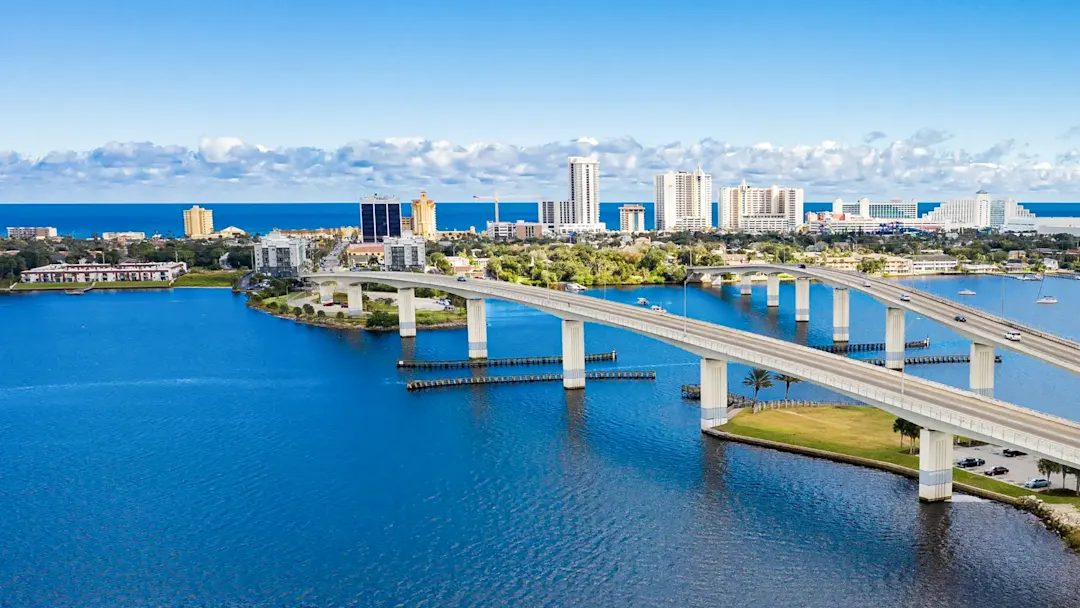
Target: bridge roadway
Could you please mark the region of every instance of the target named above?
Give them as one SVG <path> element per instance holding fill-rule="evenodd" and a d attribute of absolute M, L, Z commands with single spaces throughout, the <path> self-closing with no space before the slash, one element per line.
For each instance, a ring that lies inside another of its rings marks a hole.
<path fill-rule="evenodd" d="M 365 283 L 381 283 L 401 288 L 430 287 L 472 299 L 492 298 L 517 303 L 547 312 L 563 319 L 598 323 L 649 336 L 708 359 L 730 361 L 794 376 L 892 413 L 934 431 L 952 433 L 998 445 L 1007 446 L 1080 468 L 1080 423 L 1025 408 L 946 385 L 911 376 L 797 344 L 723 326 L 597 298 L 505 282 L 471 279 L 462 283 L 444 275 L 395 272 L 334 272 L 304 275 L 305 279 L 319 284 L 333 282 L 342 287 Z"/>
<path fill-rule="evenodd" d="M 783 273 L 798 277 L 811 277 L 836 287 L 843 287 L 865 293 L 888 307 L 905 309 L 942 324 L 977 343 L 1000 347 L 1035 358 L 1075 374 L 1080 374 L 1080 343 L 991 314 L 985 311 L 879 277 L 812 265 L 802 269 L 795 265 L 773 264 L 748 264 L 719 267 L 691 267 L 690 271 L 698 273 L 719 274 L 723 273 L 744 274 L 749 272 L 767 274 Z M 1004 334 L 1009 331 L 1019 331 L 1022 337 L 1019 342 L 1006 339 Z M 900 294 L 909 294 L 910 301 L 900 301 Z M 966 322 L 955 321 L 957 315 L 965 317 Z"/>

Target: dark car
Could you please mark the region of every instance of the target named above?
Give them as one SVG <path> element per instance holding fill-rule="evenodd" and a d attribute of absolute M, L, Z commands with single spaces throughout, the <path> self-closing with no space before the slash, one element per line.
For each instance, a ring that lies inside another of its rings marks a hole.
<path fill-rule="evenodd" d="M 803 269 L 807 268 L 806 267 L 806 264 L 800 263 L 799 265 L 798 263 L 798 268 Z"/>
<path fill-rule="evenodd" d="M 996 466 L 991 468 L 984 471 L 984 475 L 988 476 L 992 476 L 1003 475 L 1009 473 L 1009 469 L 1003 466 Z"/>
<path fill-rule="evenodd" d="M 1027 453 L 1014 449 L 1006 448 L 1002 450 L 1002 455 L 1006 457 L 1010 457 L 1023 456 L 1027 455 Z"/>
<path fill-rule="evenodd" d="M 985 461 L 980 458 L 972 458 L 964 458 L 960 460 L 955 465 L 960 468 L 970 468 L 984 465 Z"/>
<path fill-rule="evenodd" d="M 958 322 L 966 322 L 966 317 L 958 315 L 954 317 L 954 320 Z"/>

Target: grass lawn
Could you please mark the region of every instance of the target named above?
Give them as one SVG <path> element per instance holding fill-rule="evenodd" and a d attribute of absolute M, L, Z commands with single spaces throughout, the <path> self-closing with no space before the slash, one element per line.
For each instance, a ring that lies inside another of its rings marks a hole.
<path fill-rule="evenodd" d="M 98 282 L 94 283 L 95 289 L 130 289 L 153 288 L 169 288 L 171 284 L 167 281 L 122 281 L 120 282 Z M 88 287 L 92 284 L 88 283 L 18 283 L 13 290 L 17 291 L 58 290 L 78 289 Z"/>
<path fill-rule="evenodd" d="M 464 309 L 452 311 L 440 310 L 439 311 L 421 310 L 416 310 L 416 321 L 419 326 L 429 325 L 434 325 L 463 320 L 467 317 Z"/>
<path fill-rule="evenodd" d="M 918 470 L 918 455 L 907 455 L 908 446 L 900 447 L 900 436 L 892 431 L 894 416 L 876 408 L 868 407 L 808 407 L 762 411 L 755 414 L 745 410 L 718 429 L 729 433 L 856 456 L 900 465 L 914 470 Z M 1034 494 L 1048 503 L 1068 503 L 1080 506 L 1080 498 L 1073 496 L 1055 496 L 1019 487 L 978 474 L 954 468 L 953 475 L 954 481 L 1015 497 Z"/>
<path fill-rule="evenodd" d="M 247 271 L 239 270 L 219 270 L 215 271 L 203 270 L 197 270 L 188 273 L 178 278 L 174 282 L 174 286 L 181 287 L 232 287 L 235 281 L 244 275 Z"/>

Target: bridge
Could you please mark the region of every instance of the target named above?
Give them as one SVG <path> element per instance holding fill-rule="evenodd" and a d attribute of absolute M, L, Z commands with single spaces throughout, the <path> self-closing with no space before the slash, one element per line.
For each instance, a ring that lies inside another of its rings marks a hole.
<path fill-rule="evenodd" d="M 487 358 L 485 299 L 489 298 L 516 303 L 552 314 L 562 320 L 563 382 L 565 389 L 585 388 L 584 322 L 591 322 L 624 329 L 668 343 L 700 357 L 701 428 L 713 428 L 727 423 L 728 363 L 732 362 L 791 375 L 884 410 L 921 426 L 919 498 L 930 501 L 944 500 L 952 496 L 953 434 L 959 435 L 1032 453 L 1080 469 L 1080 423 L 1061 418 L 939 383 L 895 373 L 887 369 L 812 348 L 727 327 L 591 297 L 503 282 L 471 279 L 463 282 L 444 275 L 397 272 L 327 272 L 306 274 L 302 278 L 319 285 L 321 300 L 330 302 L 338 287 L 347 290 L 350 314 L 362 313 L 362 284 L 379 282 L 399 289 L 399 332 L 402 337 L 415 337 L 415 287 L 432 288 L 465 297 L 466 302 L 469 358 Z"/>
<path fill-rule="evenodd" d="M 782 264 L 753 263 L 743 265 L 707 267 L 703 266 L 689 267 L 687 271 L 707 281 L 717 275 L 732 274 L 740 277 L 740 293 L 745 296 L 751 295 L 753 275 L 766 275 L 767 307 L 779 307 L 779 274 L 795 276 L 795 305 L 797 322 L 810 321 L 809 280 L 816 279 L 833 287 L 833 340 L 838 343 L 848 342 L 849 334 L 849 289 L 863 292 L 886 306 L 886 368 L 902 370 L 904 359 L 904 311 L 908 310 L 948 327 L 971 341 L 970 390 L 989 396 L 993 394 L 995 346 L 1032 357 L 1075 374 L 1080 374 L 1080 343 L 991 314 L 979 309 L 878 277 L 813 265 L 802 266 Z M 1006 332 L 1020 332 L 1020 341 L 1006 339 Z M 956 316 L 964 317 L 965 321 L 957 321 Z"/>

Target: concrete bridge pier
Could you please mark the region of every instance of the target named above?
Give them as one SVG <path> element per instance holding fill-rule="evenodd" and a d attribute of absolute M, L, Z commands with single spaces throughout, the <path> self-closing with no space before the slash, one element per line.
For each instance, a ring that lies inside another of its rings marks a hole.
<path fill-rule="evenodd" d="M 362 286 L 359 284 L 355 284 L 347 286 L 347 307 L 349 316 L 358 316 L 363 314 Z"/>
<path fill-rule="evenodd" d="M 415 292 L 414 288 L 398 288 L 398 295 L 399 336 L 405 338 L 416 336 Z"/>
<path fill-rule="evenodd" d="M 843 343 L 849 341 L 849 305 L 850 293 L 847 288 L 834 288 L 833 295 L 833 338 L 834 342 Z"/>
<path fill-rule="evenodd" d="M 970 368 L 970 388 L 972 392 L 989 397 L 993 397 L 995 355 L 993 346 L 975 342 L 971 345 Z"/>
<path fill-rule="evenodd" d="M 562 325 L 563 389 L 585 389 L 585 383 L 584 321 L 573 320 L 563 319 Z"/>
<path fill-rule="evenodd" d="M 740 296 L 752 296 L 752 276 L 749 274 L 743 274 L 740 278 Z"/>
<path fill-rule="evenodd" d="M 767 281 L 766 285 L 767 289 L 767 307 L 773 308 L 778 307 L 780 302 L 779 293 L 780 278 L 778 274 L 769 274 L 767 277 Z"/>
<path fill-rule="evenodd" d="M 920 433 L 919 476 L 919 500 L 930 502 L 948 500 L 952 497 L 953 473 L 953 434 L 923 428 Z"/>
<path fill-rule="evenodd" d="M 335 291 L 336 283 L 332 282 L 324 282 L 319 284 L 320 303 L 324 304 L 332 302 Z"/>
<path fill-rule="evenodd" d="M 885 365 L 886 369 L 902 370 L 904 366 L 905 326 L 905 313 L 903 309 L 899 308 L 887 307 L 886 314 L 886 348 Z"/>
<path fill-rule="evenodd" d="M 808 277 L 797 277 L 795 288 L 796 286 L 795 319 L 798 322 L 808 322 L 810 319 L 810 297 L 809 293 L 810 281 Z"/>
<path fill-rule="evenodd" d="M 703 358 L 700 365 L 700 393 L 701 415 L 701 429 L 707 429 L 726 424 L 728 420 L 727 413 L 727 360 Z"/>
<path fill-rule="evenodd" d="M 469 359 L 486 359 L 488 355 L 486 332 L 486 312 L 484 299 L 467 299 L 466 304 Z"/>

